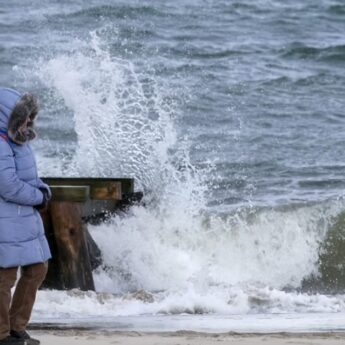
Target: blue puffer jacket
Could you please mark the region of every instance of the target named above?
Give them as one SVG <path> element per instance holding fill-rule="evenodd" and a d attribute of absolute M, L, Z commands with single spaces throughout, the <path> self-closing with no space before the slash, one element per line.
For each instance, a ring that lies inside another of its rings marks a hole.
<path fill-rule="evenodd" d="M 47 261 L 51 256 L 49 248 L 44 232 L 42 221 L 39 212 L 32 206 L 41 204 L 43 200 L 43 194 L 38 188 L 45 188 L 50 194 L 49 187 L 38 178 L 36 164 L 33 153 L 29 144 L 25 143 L 21 145 L 16 144 L 9 138 L 0 137 L 0 267 L 6 268 L 10 267 L 23 266 Z M 0 132 L 7 133 L 9 120 L 16 103 L 21 99 L 21 95 L 15 90 L 4 88 L 0 88 Z"/>

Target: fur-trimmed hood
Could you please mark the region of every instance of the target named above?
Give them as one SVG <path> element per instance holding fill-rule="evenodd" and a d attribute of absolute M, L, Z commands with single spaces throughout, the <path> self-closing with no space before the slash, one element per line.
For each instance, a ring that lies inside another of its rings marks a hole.
<path fill-rule="evenodd" d="M 28 93 L 22 95 L 15 90 L 7 88 L 0 88 L 0 130 L 5 131 L 12 140 L 18 144 L 22 144 L 29 140 L 35 139 L 36 135 L 33 126 L 34 121 L 38 113 L 38 106 L 37 99 L 32 94 Z M 24 132 L 21 128 L 27 121 L 27 127 Z"/>

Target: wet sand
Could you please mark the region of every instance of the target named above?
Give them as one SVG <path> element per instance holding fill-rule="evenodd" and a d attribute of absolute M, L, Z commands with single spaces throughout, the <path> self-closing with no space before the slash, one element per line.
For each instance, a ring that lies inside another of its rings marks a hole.
<path fill-rule="evenodd" d="M 210 345 L 217 344 L 248 345 L 257 344 L 278 345 L 287 344 L 291 345 L 296 344 L 300 345 L 307 344 L 320 345 L 345 344 L 345 333 L 288 333 L 266 334 L 246 334 L 226 333 L 216 334 L 192 332 L 188 331 L 153 333 L 129 332 L 125 332 L 70 330 L 59 330 L 49 331 L 37 330 L 30 332 L 32 337 L 40 339 L 42 345 L 86 345 L 90 344 L 99 345 L 139 345 Z"/>

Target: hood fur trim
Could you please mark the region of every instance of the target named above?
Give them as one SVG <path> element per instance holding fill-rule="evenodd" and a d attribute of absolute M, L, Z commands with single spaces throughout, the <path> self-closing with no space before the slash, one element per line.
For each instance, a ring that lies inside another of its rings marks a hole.
<path fill-rule="evenodd" d="M 18 144 L 24 144 L 26 141 L 34 139 L 36 137 L 36 133 L 33 126 L 39 110 L 38 103 L 36 97 L 29 93 L 26 93 L 19 99 L 12 111 L 9 117 L 8 124 L 8 134 L 11 139 Z M 27 120 L 28 120 L 27 126 L 23 127 Z"/>

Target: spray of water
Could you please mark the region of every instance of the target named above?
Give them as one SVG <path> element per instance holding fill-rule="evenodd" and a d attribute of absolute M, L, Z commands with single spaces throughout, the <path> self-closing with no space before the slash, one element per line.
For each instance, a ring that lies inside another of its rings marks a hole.
<path fill-rule="evenodd" d="M 86 49 L 55 57 L 41 64 L 38 74 L 43 83 L 59 97 L 72 112 L 77 136 L 77 148 L 66 174 L 80 176 L 131 176 L 135 178 L 139 188 L 145 189 L 151 197 L 146 207 L 135 207 L 125 216 L 114 218 L 108 223 L 90 229 L 104 255 L 104 266 L 94 274 L 98 291 L 125 294 L 131 291 L 143 289 L 156 295 L 156 307 L 149 309 L 153 312 L 184 312 L 186 304 L 190 310 L 225 312 L 234 311 L 248 312 L 250 308 L 249 297 L 253 295 L 268 300 L 273 292 L 266 288 L 298 287 L 304 277 L 317 272 L 318 247 L 326 232 L 329 219 L 340 211 L 340 203 L 310 206 L 286 210 L 241 210 L 225 215 L 210 213 L 207 209 L 207 191 L 204 175 L 195 169 L 189 159 L 187 142 L 177 139 L 174 121 L 175 108 L 165 102 L 165 95 L 154 78 L 137 69 L 132 63 L 113 56 L 97 33 L 92 33 Z M 145 306 L 140 312 L 148 311 Z"/>

